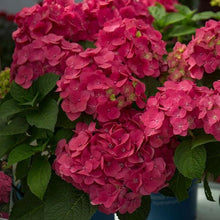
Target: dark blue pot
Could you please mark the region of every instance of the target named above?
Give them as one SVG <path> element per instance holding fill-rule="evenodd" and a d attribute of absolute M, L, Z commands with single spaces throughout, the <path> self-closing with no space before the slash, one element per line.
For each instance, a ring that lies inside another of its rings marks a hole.
<path fill-rule="evenodd" d="M 114 214 L 107 215 L 99 211 L 97 211 L 90 220 L 114 220 Z"/>
<path fill-rule="evenodd" d="M 161 194 L 152 194 L 151 197 L 151 210 L 147 220 L 195 220 L 196 218 L 196 212 L 197 188 L 197 184 L 198 183 L 194 182 L 189 190 L 189 198 L 181 202 L 179 202 L 173 197 L 167 197 Z"/>

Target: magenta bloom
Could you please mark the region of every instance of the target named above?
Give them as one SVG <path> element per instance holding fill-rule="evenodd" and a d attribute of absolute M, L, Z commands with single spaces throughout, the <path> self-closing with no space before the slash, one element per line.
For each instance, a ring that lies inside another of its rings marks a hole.
<path fill-rule="evenodd" d="M 91 203 L 99 206 L 100 210 L 106 213 L 113 213 L 118 211 L 122 213 L 128 212 L 131 213 L 139 207 L 141 202 L 141 197 L 158 191 L 167 185 L 167 179 L 171 177 L 176 169 L 172 159 L 175 147 L 170 149 L 168 145 L 160 145 L 161 153 L 157 153 L 151 145 L 146 141 L 143 131 L 143 125 L 140 123 L 139 114 L 136 110 L 127 110 L 122 112 L 117 122 L 109 122 L 101 123 L 97 129 L 92 122 L 89 127 L 81 123 L 77 124 L 76 133 L 68 143 L 64 140 L 59 141 L 56 151 L 56 159 L 53 165 L 55 172 L 65 180 L 71 183 L 76 187 L 82 190 L 90 195 Z"/>
<path fill-rule="evenodd" d="M 0 171 L 0 203 L 9 203 L 10 197 L 11 188 L 12 183 L 12 179 L 2 171 Z"/>
<path fill-rule="evenodd" d="M 218 68 L 220 64 L 219 57 L 219 36 L 218 32 L 220 25 L 219 21 L 210 20 L 206 22 L 205 26 L 201 28 L 196 30 L 196 34 L 188 44 L 187 46 L 178 42 L 176 44 L 174 48 L 173 52 L 169 53 L 168 58 L 168 64 L 169 68 L 168 72 L 170 73 L 169 77 L 171 80 L 178 81 L 182 79 L 202 79 L 204 73 L 210 74 L 214 72 Z"/>

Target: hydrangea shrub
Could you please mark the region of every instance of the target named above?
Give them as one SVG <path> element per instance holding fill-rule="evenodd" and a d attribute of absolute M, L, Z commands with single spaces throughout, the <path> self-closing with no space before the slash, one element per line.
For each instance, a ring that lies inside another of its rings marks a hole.
<path fill-rule="evenodd" d="M 70 0 L 46 0 L 30 8 L 25 8 L 14 17 L 18 27 L 13 36 L 16 45 L 10 72 L 10 91 L 0 103 L 0 150 L 0 157 L 6 155 L 8 168 L 16 163 L 15 179 L 22 182 L 24 198 L 13 206 L 11 220 L 33 213 L 40 218 L 51 219 L 66 216 L 65 219 L 89 219 L 97 209 L 108 214 L 117 212 L 122 220 L 128 213 L 144 220 L 148 217 L 149 207 L 151 193 L 170 191 L 180 200 L 187 198 L 187 191 L 193 179 L 204 180 L 208 199 L 213 200 L 206 180 L 210 174 L 217 176 L 220 172 L 215 164 L 220 162 L 211 159 L 219 150 L 218 144 L 220 140 L 220 81 L 217 75 L 219 66 L 219 13 L 206 13 L 206 19 L 215 18 L 206 22 L 204 27 L 199 26 L 199 16 L 203 17 L 176 1 L 126 0 L 93 1 L 87 0 L 77 4 Z M 205 77 L 209 77 L 209 88 L 204 82 Z M 27 210 L 23 209 L 31 201 Z"/>

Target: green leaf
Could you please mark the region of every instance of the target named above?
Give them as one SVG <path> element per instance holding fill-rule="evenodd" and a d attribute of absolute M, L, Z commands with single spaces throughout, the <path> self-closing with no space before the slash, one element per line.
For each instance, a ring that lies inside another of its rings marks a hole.
<path fill-rule="evenodd" d="M 97 209 L 97 207 L 90 204 L 90 201 L 87 194 L 84 193 L 75 188 L 70 184 L 67 183 L 63 181 L 57 176 L 54 175 L 52 178 L 47 191 L 45 195 L 45 212 L 44 219 L 47 220 L 53 220 L 57 219 L 62 220 L 85 220 L 90 219 Z"/>
<path fill-rule="evenodd" d="M 215 177 L 216 179 L 220 174 L 220 168 L 219 170 L 220 164 L 220 142 L 215 142 L 217 143 L 209 143 L 205 145 L 207 153 L 207 157 L 206 168 L 207 172 L 212 173 Z"/>
<path fill-rule="evenodd" d="M 164 26 L 168 26 L 168 25 L 176 23 L 182 21 L 186 19 L 184 15 L 177 13 L 168 13 L 164 16 L 166 17 L 163 17 L 164 22 Z"/>
<path fill-rule="evenodd" d="M 193 149 L 201 145 L 203 145 L 207 143 L 213 142 L 217 142 L 217 141 L 212 135 L 204 134 L 206 135 L 196 136 L 192 141 L 192 149 Z"/>
<path fill-rule="evenodd" d="M 209 186 L 209 184 L 207 180 L 207 175 L 205 175 L 204 182 L 204 190 L 207 200 L 214 202 L 215 202 L 214 198 L 213 198 L 211 190 Z"/>
<path fill-rule="evenodd" d="M 38 157 L 33 163 L 30 170 L 28 174 L 27 182 L 29 187 L 33 194 L 34 194 L 43 201 L 43 197 L 48 185 L 51 175 L 51 167 L 48 161 L 45 157 Z"/>
<path fill-rule="evenodd" d="M 26 89 L 22 88 L 21 86 L 17 84 L 13 81 L 11 85 L 10 92 L 11 96 L 17 101 L 20 103 L 24 103 L 29 102 L 32 100 L 33 100 L 34 96 L 35 96 L 33 91 L 32 88 Z"/>
<path fill-rule="evenodd" d="M 185 177 L 181 174 L 177 170 L 175 174 L 172 178 L 170 182 L 169 187 L 174 193 L 178 201 L 182 201 L 188 198 L 188 189 L 190 188 L 192 181 L 192 180 Z"/>
<path fill-rule="evenodd" d="M 56 133 L 54 137 L 54 140 L 57 144 L 58 141 L 62 139 L 66 139 L 67 141 L 71 139 L 72 138 L 74 133 L 73 132 L 72 130 L 68 129 L 59 129 Z"/>
<path fill-rule="evenodd" d="M 140 80 L 145 84 L 146 88 L 146 92 L 145 93 L 147 97 L 153 96 L 154 95 L 158 92 L 157 87 L 159 87 L 163 85 L 156 79 L 152 77 L 145 77 L 142 79 Z"/>
<path fill-rule="evenodd" d="M 50 131 L 46 129 L 42 129 L 34 127 L 31 127 L 30 131 L 29 129 L 29 133 L 31 136 L 31 140 L 33 141 L 39 139 L 47 139 L 53 136 L 53 132 Z"/>
<path fill-rule="evenodd" d="M 214 12 L 210 11 L 204 11 L 206 12 L 196 13 L 192 18 L 192 20 L 195 21 L 203 20 L 207 20 L 211 18 L 215 18 L 216 14 Z"/>
<path fill-rule="evenodd" d="M 6 126 L 0 128 L 0 136 L 12 135 L 21 134 L 26 132 L 29 126 L 25 119 L 23 118 L 16 118 L 12 119 L 12 120 L 8 122 Z"/>
<path fill-rule="evenodd" d="M 219 11 L 215 13 L 215 19 L 220 20 L 220 11 Z"/>
<path fill-rule="evenodd" d="M 30 163 L 31 161 L 29 157 L 28 159 L 24 160 L 21 161 L 17 163 L 16 168 L 15 174 L 16 180 L 19 180 L 27 176 L 28 172 L 30 168 Z"/>
<path fill-rule="evenodd" d="M 201 179 L 202 176 L 204 172 L 206 160 L 206 151 L 204 147 L 205 146 L 202 146 L 192 149 L 192 140 L 185 140 L 178 146 L 175 152 L 174 161 L 180 173 L 184 175 L 186 177 L 191 179 L 195 179 L 196 178 Z"/>
<path fill-rule="evenodd" d="M 9 118 L 8 117 L 20 112 L 22 112 L 24 109 L 20 106 L 18 104 L 14 99 L 10 99 L 6 101 L 0 105 L 0 118 L 5 119 Z"/>
<path fill-rule="evenodd" d="M 33 97 L 32 100 L 19 104 L 21 105 L 28 106 L 32 106 L 32 107 L 36 104 L 39 94 L 37 91 L 36 93 Z"/>
<path fill-rule="evenodd" d="M 48 129 L 52 131 L 54 131 L 54 129 L 57 119 L 58 111 L 58 107 L 56 101 L 52 99 L 48 99 L 50 100 L 45 100 L 44 102 L 40 103 L 40 105 L 38 110 L 29 111 L 26 116 L 27 116 L 27 120 L 30 125 L 35 126 L 38 128 Z"/>
<path fill-rule="evenodd" d="M 13 207 L 10 216 L 10 220 L 46 220 L 44 217 L 44 203 L 39 199 L 32 194 L 33 193 L 27 192 L 29 193 L 25 194 L 24 198 L 16 202 Z"/>
<path fill-rule="evenodd" d="M 13 148 L 16 142 L 16 138 L 13 136 L 0 136 L 0 158 L 1 158 L 9 151 Z"/>
<path fill-rule="evenodd" d="M 165 10 L 164 6 L 160 5 L 162 4 L 157 3 L 157 5 L 155 6 L 148 7 L 149 12 L 155 19 L 157 21 L 161 20 L 166 14 L 166 10 Z"/>
<path fill-rule="evenodd" d="M 168 35 L 170 36 L 168 37 L 178 37 L 186 35 L 191 35 L 195 33 L 196 27 L 189 26 L 183 25 L 176 25 L 178 26 L 174 26 L 171 30 Z"/>
<path fill-rule="evenodd" d="M 21 144 L 23 145 L 20 145 L 13 149 L 10 153 L 8 159 L 8 166 L 10 166 L 18 162 L 26 159 L 32 156 L 35 152 L 32 146 L 25 144 Z"/>
<path fill-rule="evenodd" d="M 75 127 L 76 123 L 80 121 L 80 120 L 70 121 L 65 112 L 61 109 L 60 111 L 59 109 L 58 117 L 56 125 L 56 127 L 68 128 L 73 129 Z"/>
<path fill-rule="evenodd" d="M 193 11 L 188 7 L 186 5 L 176 4 L 174 6 L 180 14 L 187 15 L 189 15 L 193 13 L 195 11 Z"/>
<path fill-rule="evenodd" d="M 49 185 L 44 197 L 44 201 L 42 201 L 35 196 L 30 192 L 25 195 L 23 199 L 15 203 L 12 209 L 12 212 L 10 216 L 10 220 L 41 220 L 39 219 L 46 220 L 87 220 L 91 218 L 97 209 L 97 207 L 91 205 L 87 194 L 84 193 L 75 188 L 70 184 L 65 182 L 55 175 L 52 175 Z"/>
<path fill-rule="evenodd" d="M 36 86 L 38 90 L 39 94 L 41 98 L 45 97 L 47 94 L 55 88 L 56 84 L 60 77 L 59 75 L 51 73 L 47 73 L 47 74 L 40 76 L 34 84 L 33 86 L 35 87 Z"/>
<path fill-rule="evenodd" d="M 121 220 L 146 220 L 148 216 L 150 211 L 151 201 L 150 196 L 143 196 L 142 198 L 142 202 L 140 207 L 134 212 L 131 214 L 128 213 L 124 214 L 117 213 L 118 218 Z"/>
<path fill-rule="evenodd" d="M 96 44 L 95 46 L 94 42 L 88 41 L 79 41 L 78 43 L 82 46 L 85 51 L 87 48 L 96 48 Z"/>

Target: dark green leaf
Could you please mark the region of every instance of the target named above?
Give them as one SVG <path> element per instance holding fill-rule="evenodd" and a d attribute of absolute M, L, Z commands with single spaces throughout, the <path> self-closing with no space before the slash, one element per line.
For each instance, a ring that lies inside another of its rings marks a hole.
<path fill-rule="evenodd" d="M 96 48 L 96 44 L 95 46 L 94 42 L 88 41 L 80 41 L 79 43 L 83 48 L 85 50 L 88 48 Z"/>
<path fill-rule="evenodd" d="M 215 19 L 220 20 L 220 12 L 219 11 L 215 13 Z"/>
<path fill-rule="evenodd" d="M 56 133 L 54 137 L 54 141 L 57 143 L 58 141 L 62 139 L 66 139 L 67 141 L 71 139 L 69 138 L 72 138 L 73 134 L 74 134 L 72 130 L 68 129 L 59 129 Z"/>
<path fill-rule="evenodd" d="M 26 132 L 29 126 L 25 119 L 23 118 L 15 118 L 10 121 L 9 122 L 6 126 L 0 128 L 0 136 L 12 135 L 21 134 Z"/>
<path fill-rule="evenodd" d="M 177 4 L 174 5 L 174 6 L 180 14 L 187 15 L 189 15 L 193 13 L 193 12 L 190 8 L 185 5 Z"/>
<path fill-rule="evenodd" d="M 215 202 L 214 198 L 213 198 L 211 190 L 209 186 L 209 184 L 207 180 L 207 175 L 205 175 L 204 182 L 204 190 L 207 200 L 214 202 Z"/>
<path fill-rule="evenodd" d="M 165 9 L 161 4 L 158 4 L 155 6 L 148 7 L 149 13 L 153 16 L 156 21 L 158 21 L 162 19 L 166 14 L 166 10 Z"/>
<path fill-rule="evenodd" d="M 45 214 L 44 219 L 47 220 L 53 220 L 57 219 L 62 220 L 86 220 L 91 218 L 91 217 L 95 212 L 97 208 L 97 207 L 91 205 L 87 194 L 83 193 L 83 192 L 78 190 L 71 185 L 63 181 L 57 176 L 53 176 L 48 188 L 48 189 L 45 195 Z"/>
<path fill-rule="evenodd" d="M 17 84 L 13 81 L 11 85 L 10 92 L 11 96 L 17 101 L 20 103 L 24 103 L 29 102 L 33 99 L 35 95 L 34 94 L 32 88 L 28 89 L 25 89 L 21 87 L 21 86 Z"/>
<path fill-rule="evenodd" d="M 207 135 L 196 136 L 192 141 L 192 149 L 193 149 L 201 145 L 203 145 L 207 143 L 213 142 L 217 142 L 217 140 L 211 135 L 205 134 Z"/>
<path fill-rule="evenodd" d="M 162 189 L 158 192 L 161 194 L 162 194 L 167 197 L 174 197 L 175 195 L 173 191 L 170 189 L 172 188 L 166 187 Z"/>
<path fill-rule="evenodd" d="M 162 84 L 156 79 L 152 77 L 146 77 L 142 79 L 141 78 L 142 83 L 143 81 L 146 87 L 146 91 L 145 93 L 147 97 L 153 96 L 154 95 L 158 92 L 157 87 L 160 87 Z"/>
<path fill-rule="evenodd" d="M 0 136 L 0 158 L 2 158 L 6 153 L 12 149 L 16 142 L 16 138 L 13 136 Z"/>
<path fill-rule="evenodd" d="M 32 127 L 29 132 L 29 133 L 31 136 L 32 141 L 39 139 L 47 139 L 53 136 L 53 132 L 50 131 L 46 129 L 41 129 L 34 127 Z"/>
<path fill-rule="evenodd" d="M 14 205 L 9 219 L 12 220 L 48 220 L 44 218 L 44 203 L 39 199 L 29 192 L 24 197 L 24 198 L 16 202 Z M 55 220 L 57 218 L 53 219 Z"/>
<path fill-rule="evenodd" d="M 16 169 L 15 174 L 16 180 L 19 180 L 27 176 L 28 172 L 30 168 L 30 163 L 31 161 L 29 157 L 28 159 L 21 161 L 16 165 Z"/>
<path fill-rule="evenodd" d="M 219 170 L 220 164 L 220 142 L 215 142 L 217 143 L 210 143 L 205 145 L 207 153 L 207 157 L 206 170 L 210 173 L 212 173 L 215 177 L 216 179 L 220 174 L 220 168 Z"/>
<path fill-rule="evenodd" d="M 48 129 L 52 131 L 54 131 L 54 129 L 57 119 L 58 111 L 58 107 L 56 101 L 52 99 L 48 99 L 50 100 L 45 100 L 44 102 L 40 103 L 40 106 L 38 110 L 29 111 L 26 116 L 27 116 L 27 120 L 30 125 L 35 126 L 38 128 Z"/>
<path fill-rule="evenodd" d="M 36 86 L 38 90 L 39 94 L 41 98 L 45 97 L 47 94 L 55 88 L 56 84 L 59 79 L 60 76 L 56 74 L 51 73 L 47 73 L 47 74 L 40 76 L 34 84 L 34 88 Z"/>
<path fill-rule="evenodd" d="M 175 175 L 172 178 L 170 182 L 169 187 L 173 191 L 175 195 L 178 200 L 178 201 L 182 201 L 188 198 L 188 189 L 190 188 L 192 181 L 192 180 L 185 177 L 177 171 L 176 171 Z"/>
<path fill-rule="evenodd" d="M 33 194 L 34 194 L 39 198 L 42 200 L 45 192 L 47 188 L 51 175 L 51 167 L 48 161 L 45 157 L 38 157 L 33 163 L 30 170 L 28 174 L 27 182 L 29 187 Z"/>
<path fill-rule="evenodd" d="M 8 166 L 10 166 L 18 162 L 26 159 L 32 156 L 35 152 L 32 146 L 24 144 L 22 145 L 20 145 L 15 148 L 10 152 L 8 160 Z"/>
<path fill-rule="evenodd" d="M 146 220 L 149 214 L 151 205 L 150 205 L 151 203 L 150 196 L 143 196 L 142 198 L 142 202 L 140 207 L 134 212 L 132 214 L 128 214 L 128 213 L 121 215 L 123 214 L 117 213 L 118 218 L 119 216 L 119 220 Z"/>
<path fill-rule="evenodd" d="M 15 203 L 13 207 L 11 215 L 9 220 L 71 220 L 87 220 L 91 218 L 97 209 L 97 207 L 91 205 L 89 200 L 88 195 L 78 190 L 71 185 L 63 181 L 57 176 L 53 175 L 50 181 L 48 188 L 44 197 L 44 202 L 39 199 L 30 192 L 27 193 L 23 199 Z"/>
<path fill-rule="evenodd" d="M 17 103 L 14 99 L 10 99 L 6 101 L 0 105 L 0 118 L 7 119 L 8 117 L 20 112 L 24 110 L 22 107 L 17 104 Z"/>
<path fill-rule="evenodd" d="M 196 13 L 192 18 L 192 20 L 195 21 L 203 20 L 207 20 L 211 18 L 215 18 L 215 16 L 216 16 L 214 12 L 210 11 L 204 11 L 206 12 Z"/>
<path fill-rule="evenodd" d="M 181 142 L 181 143 L 177 148 L 175 152 L 174 160 L 177 167 L 180 173 L 184 175 L 186 177 L 191 179 L 195 179 L 196 178 L 201 179 L 202 176 L 204 172 L 206 160 L 206 151 L 204 147 L 205 146 L 202 146 L 192 149 L 192 140 L 188 140 Z"/>
<path fill-rule="evenodd" d="M 168 26 L 168 25 L 176 23 L 184 20 L 185 18 L 185 16 L 181 14 L 177 13 L 168 13 L 164 16 L 166 17 L 161 18 L 164 20 L 164 26 Z"/>
<path fill-rule="evenodd" d="M 169 33 L 169 37 L 178 37 L 186 35 L 191 35 L 195 33 L 196 27 L 189 26 L 183 25 L 177 25 L 173 27 Z"/>
<path fill-rule="evenodd" d="M 36 104 L 39 94 L 37 91 L 36 93 L 32 99 L 31 101 L 24 102 L 19 105 L 28 106 L 32 106 L 32 107 Z"/>
<path fill-rule="evenodd" d="M 80 120 L 70 121 L 66 115 L 66 113 L 62 110 L 60 110 L 58 114 L 58 118 L 57 120 L 56 127 L 68 128 L 73 129 L 75 127 L 76 123 L 77 122 Z"/>

